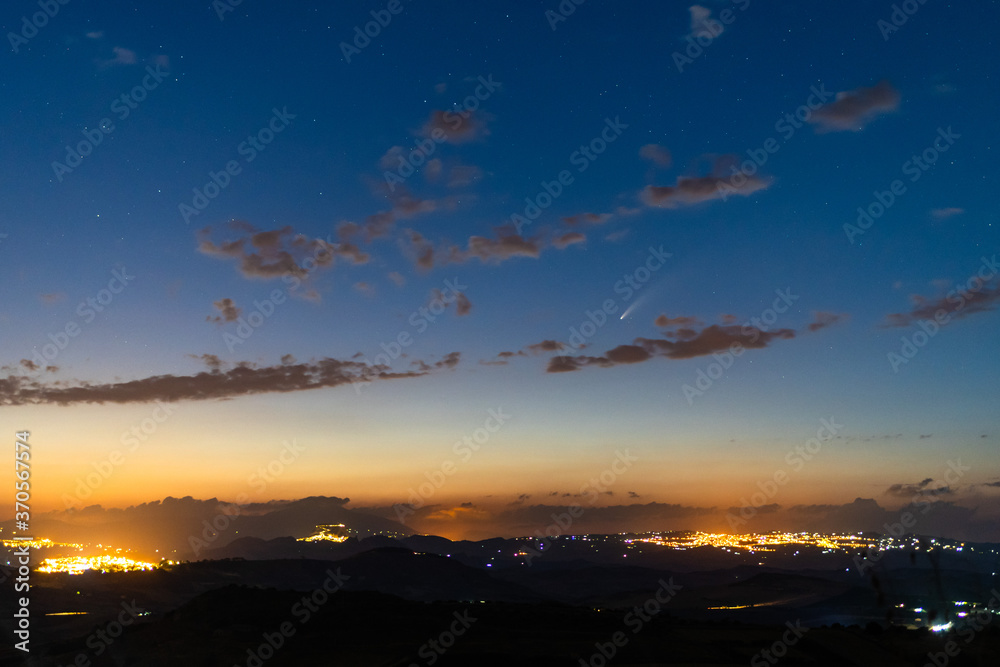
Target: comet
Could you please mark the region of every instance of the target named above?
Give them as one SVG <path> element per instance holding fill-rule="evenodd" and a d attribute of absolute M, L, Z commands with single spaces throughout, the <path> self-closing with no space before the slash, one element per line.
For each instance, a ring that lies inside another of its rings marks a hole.
<path fill-rule="evenodd" d="M 620 320 L 624 320 L 636 307 L 640 305 L 641 301 L 645 298 L 646 294 L 643 294 L 626 309 L 620 317 Z"/>

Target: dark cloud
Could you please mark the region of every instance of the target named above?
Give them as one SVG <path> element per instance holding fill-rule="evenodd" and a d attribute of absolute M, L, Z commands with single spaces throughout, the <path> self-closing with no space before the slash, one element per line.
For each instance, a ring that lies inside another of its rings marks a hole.
<path fill-rule="evenodd" d="M 808 324 L 808 331 L 814 332 L 830 326 L 846 319 L 850 316 L 846 314 L 839 314 L 823 311 L 814 311 L 814 321 Z"/>
<path fill-rule="evenodd" d="M 538 259 L 546 248 L 554 247 L 561 250 L 573 244 L 585 242 L 587 237 L 582 233 L 573 231 L 560 233 L 550 237 L 537 234 L 527 238 L 514 230 L 510 225 L 494 228 L 494 236 L 471 235 L 464 247 L 454 244 L 437 247 L 420 233 L 407 229 L 405 239 L 408 243 L 404 250 L 419 269 L 428 270 L 438 265 L 457 264 L 466 263 L 474 259 L 486 264 L 498 264 L 517 257 Z"/>
<path fill-rule="evenodd" d="M 963 285 L 957 287 L 944 296 L 932 299 L 926 298 L 920 295 L 910 295 L 913 307 L 908 313 L 892 313 L 886 316 L 883 326 L 887 328 L 908 326 L 922 320 L 960 319 L 972 315 L 995 310 L 997 304 L 1000 300 L 1000 285 L 993 274 L 989 282 L 983 282 L 977 277 L 973 277 Z M 972 287 L 968 286 L 971 281 Z"/>
<path fill-rule="evenodd" d="M 610 362 L 617 364 L 626 364 L 643 362 L 651 358 L 650 352 L 644 348 L 636 345 L 620 345 L 604 353 L 606 357 Z"/>
<path fill-rule="evenodd" d="M 886 495 L 911 498 L 915 496 L 922 496 L 922 497 L 953 494 L 955 491 L 948 486 L 931 487 L 935 480 L 932 478 L 926 478 L 915 484 L 894 484 L 887 488 Z"/>
<path fill-rule="evenodd" d="M 412 260 L 419 269 L 428 270 L 434 268 L 436 255 L 434 245 L 419 233 L 413 230 L 406 230 L 409 238 Z"/>
<path fill-rule="evenodd" d="M 855 90 L 841 92 L 836 95 L 836 100 L 813 111 L 808 121 L 817 125 L 817 131 L 823 132 L 842 131 L 859 131 L 878 115 L 897 110 L 900 99 L 899 94 L 888 81 L 884 80 L 871 87 L 862 87 Z"/>
<path fill-rule="evenodd" d="M 498 229 L 496 237 L 473 236 L 469 238 L 466 249 L 461 249 L 456 246 L 452 246 L 447 250 L 446 263 L 463 263 L 475 258 L 484 263 L 499 263 L 514 257 L 521 257 L 538 258 L 544 245 L 540 237 L 534 237 L 526 238 L 508 229 Z"/>
<path fill-rule="evenodd" d="M 781 505 L 775 503 L 771 503 L 753 507 L 755 510 L 755 514 L 775 514 L 781 509 Z M 732 506 L 734 507 L 729 507 L 727 511 L 732 514 L 739 516 L 741 511 L 744 508 Z"/>
<path fill-rule="evenodd" d="M 266 393 L 285 393 L 340 386 L 349 383 L 417 377 L 439 369 L 453 368 L 459 363 L 460 353 L 453 352 L 434 364 L 425 364 L 422 370 L 397 373 L 391 372 L 388 366 L 327 358 L 307 363 L 284 363 L 276 366 L 258 367 L 244 361 L 225 371 L 220 370 L 217 356 L 205 355 L 199 357 L 214 370 L 189 376 L 164 375 L 123 382 L 96 384 L 79 382 L 74 385 L 64 382 L 49 384 L 12 376 L 0 380 L 0 405 L 23 405 L 46 404 L 68 405 L 82 403 L 146 403 L 154 401 L 211 400 Z"/>
<path fill-rule="evenodd" d="M 268 280 L 288 276 L 305 279 L 311 271 L 332 266 L 336 257 L 343 258 L 354 264 L 367 263 L 369 256 L 350 243 L 334 243 L 318 238 L 312 238 L 296 233 L 289 225 L 275 230 L 260 231 L 243 221 L 232 221 L 227 226 L 229 231 L 239 233 L 243 237 L 217 243 L 211 240 L 212 228 L 206 227 L 198 232 L 199 241 L 198 250 L 205 255 L 222 259 L 236 259 L 239 263 L 239 270 L 245 277 Z"/>
<path fill-rule="evenodd" d="M 558 355 L 553 357 L 549 360 L 546 372 L 549 373 L 570 372 L 579 370 L 586 366 L 595 365 L 604 367 L 608 367 L 614 365 L 607 357 L 575 356 Z"/>
<path fill-rule="evenodd" d="M 457 292 L 455 301 L 456 305 L 456 316 L 463 316 L 468 315 L 472 308 L 472 304 L 464 293 L 460 292 Z"/>
<path fill-rule="evenodd" d="M 497 228 L 495 237 L 475 236 L 470 237 L 465 248 L 454 245 L 438 248 L 421 234 L 413 230 L 406 230 L 407 238 L 409 242 L 408 253 L 418 268 L 428 270 L 439 264 L 460 264 L 476 259 L 485 264 L 498 264 L 515 257 L 538 258 L 546 244 L 540 236 L 526 238 L 508 228 Z"/>
<path fill-rule="evenodd" d="M 611 219 L 612 215 L 606 213 L 600 214 L 590 213 L 585 213 L 563 217 L 562 220 L 565 224 L 572 226 L 583 224 L 597 225 L 602 224 Z"/>
<path fill-rule="evenodd" d="M 795 337 L 795 331 L 788 328 L 764 331 L 751 326 L 723 325 L 710 325 L 691 337 L 679 340 L 638 338 L 635 342 L 654 354 L 658 354 L 673 359 L 684 359 L 707 355 L 727 350 L 735 343 L 746 349 L 759 349 L 767 347 L 775 339 L 791 339 Z"/>
<path fill-rule="evenodd" d="M 215 371 L 221 370 L 223 363 L 221 359 L 216 355 L 207 353 L 200 355 L 187 355 L 203 362 L 210 370 Z"/>
<path fill-rule="evenodd" d="M 207 316 L 205 320 L 221 324 L 236 321 L 240 316 L 242 309 L 236 306 L 234 301 L 230 298 L 224 298 L 220 300 L 213 302 L 213 306 L 218 310 L 220 314 L 216 316 Z"/>
<path fill-rule="evenodd" d="M 529 535 L 540 529 L 552 524 L 553 516 L 560 516 L 572 510 L 575 514 L 582 507 L 585 511 L 573 522 L 572 531 L 577 534 L 588 533 L 618 533 L 627 525 L 629 530 L 644 531 L 660 530 L 663 525 L 680 525 L 682 529 L 694 529 L 699 521 L 702 525 L 705 519 L 717 513 L 717 509 L 655 502 L 642 504 L 592 505 L 586 501 L 581 505 L 526 505 L 522 503 L 512 503 L 490 520 L 492 530 L 506 532 L 512 535 Z M 574 497 L 564 493 L 563 497 Z M 602 493 L 602 497 L 612 494 Z"/>
<path fill-rule="evenodd" d="M 716 199 L 722 199 L 735 194 L 746 196 L 770 186 L 772 181 L 767 178 L 756 175 L 733 175 L 729 167 L 737 162 L 739 157 L 728 155 L 716 158 L 711 174 L 697 177 L 679 177 L 675 185 L 665 186 L 648 185 L 640 192 L 640 199 L 649 207 L 671 208 L 687 205 L 692 205 Z"/>
<path fill-rule="evenodd" d="M 457 366 L 460 360 L 460 352 L 454 352 L 446 355 L 439 361 L 429 364 L 421 360 L 416 360 L 411 362 L 411 366 L 416 368 L 422 374 L 428 373 L 436 370 L 447 369 L 451 369 Z"/>
<path fill-rule="evenodd" d="M 666 333 L 663 339 L 636 338 L 632 344 L 623 344 L 609 350 L 602 356 L 572 355 L 561 355 L 550 358 L 546 371 L 552 373 L 576 371 L 588 366 L 610 367 L 621 364 L 640 363 L 656 357 L 665 357 L 671 359 L 687 359 L 731 350 L 735 344 L 745 349 L 760 349 L 768 346 L 776 339 L 793 339 L 797 333 L 790 328 L 764 331 L 748 325 L 711 325 L 699 330 L 682 328 Z M 656 320 L 676 324 L 695 322 L 694 318 L 680 317 L 672 319 L 662 315 Z"/>
<path fill-rule="evenodd" d="M 528 345 L 525 349 L 531 352 L 536 353 L 559 351 L 563 350 L 565 348 L 565 344 L 559 341 L 553 340 L 544 340 L 539 343 Z M 501 353 L 501 356 L 505 354 L 512 356 L 515 353 Z"/>

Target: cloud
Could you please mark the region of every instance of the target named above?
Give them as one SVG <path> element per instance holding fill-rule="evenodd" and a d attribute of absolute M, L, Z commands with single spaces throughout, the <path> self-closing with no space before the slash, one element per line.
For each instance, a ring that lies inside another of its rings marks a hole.
<path fill-rule="evenodd" d="M 408 237 L 409 245 L 408 249 L 411 259 L 419 270 L 429 270 L 435 266 L 436 258 L 436 250 L 433 244 L 418 232 L 411 230 L 404 230 Z"/>
<path fill-rule="evenodd" d="M 53 304 L 61 302 L 65 300 L 68 296 L 63 292 L 52 292 L 50 293 L 44 293 L 39 295 L 39 297 L 43 303 L 48 304 Z"/>
<path fill-rule="evenodd" d="M 556 237 L 553 241 L 553 246 L 560 249 L 564 249 L 570 245 L 578 243 L 585 243 L 586 237 L 583 233 L 577 232 L 567 232 Z"/>
<path fill-rule="evenodd" d="M 31 360 L 25 359 L 21 359 L 19 363 L 21 368 L 22 368 L 28 372 L 37 372 L 41 368 L 39 364 Z"/>
<path fill-rule="evenodd" d="M 912 498 L 916 497 L 925 498 L 929 496 L 950 495 L 954 493 L 953 489 L 946 485 L 933 487 L 929 486 L 934 482 L 933 478 L 925 478 L 921 482 L 914 484 L 894 484 L 887 488 L 885 492 L 887 495 L 901 497 Z"/>
<path fill-rule="evenodd" d="M 699 331 L 692 329 L 681 329 L 667 334 L 667 338 L 661 339 L 638 338 L 631 344 L 620 345 L 607 351 L 603 356 L 582 355 L 578 356 L 563 355 L 552 357 L 549 361 L 546 372 L 553 373 L 576 371 L 588 366 L 610 367 L 614 365 L 640 363 L 659 356 L 675 360 L 692 358 L 729 350 L 736 344 L 746 349 L 758 349 L 766 347 L 776 339 L 792 339 L 796 335 L 794 330 L 782 329 L 763 331 L 749 325 L 711 325 Z"/>
<path fill-rule="evenodd" d="M 637 363 L 648 360 L 652 356 L 648 350 L 642 347 L 635 345 L 620 345 L 604 353 L 606 358 L 613 363 L 618 364 L 624 364 Z"/>
<path fill-rule="evenodd" d="M 717 37 L 722 34 L 724 27 L 720 22 L 711 19 L 711 10 L 701 5 L 691 5 L 689 9 L 691 19 L 690 28 L 690 37 L 696 37 L 702 35 L 713 38 Z"/>
<path fill-rule="evenodd" d="M 428 182 L 435 183 L 440 177 L 443 171 L 443 164 L 441 159 L 437 158 L 430 159 L 424 168 L 424 174 L 425 178 Z"/>
<path fill-rule="evenodd" d="M 258 394 L 294 392 L 342 386 L 350 383 L 419 377 L 437 370 L 453 368 L 459 363 L 460 353 L 454 351 L 431 365 L 419 360 L 420 370 L 392 373 L 388 366 L 327 358 L 307 363 L 287 363 L 284 356 L 281 365 L 258 367 L 248 362 L 241 362 L 226 370 L 222 369 L 217 357 L 205 354 L 200 357 L 212 370 L 188 376 L 163 375 L 122 382 L 95 384 L 80 381 L 75 384 L 63 382 L 49 384 L 12 376 L 0 380 L 0 405 L 77 404 L 115 404 L 146 403 L 157 401 L 172 402 L 186 400 L 219 400 Z"/>
<path fill-rule="evenodd" d="M 432 305 L 438 303 L 445 309 L 450 307 L 454 302 L 456 309 L 456 316 L 463 316 L 468 315 L 472 308 L 472 304 L 464 293 L 460 292 L 454 292 L 454 297 L 445 295 L 441 290 L 436 288 L 431 290 L 427 307 L 434 312 L 439 312 Z"/>
<path fill-rule="evenodd" d="M 455 144 L 465 143 L 481 139 L 490 134 L 488 127 L 488 118 L 486 114 L 474 111 L 455 111 L 433 110 L 428 119 L 418 132 L 420 136 L 433 138 L 442 137 L 440 140 Z"/>
<path fill-rule="evenodd" d="M 399 273 L 394 271 L 388 274 L 388 278 L 398 287 L 402 287 L 406 283 L 406 279 Z"/>
<path fill-rule="evenodd" d="M 211 240 L 212 228 L 206 227 L 197 233 L 199 240 L 198 251 L 209 257 L 237 260 L 241 274 L 246 278 L 269 280 L 287 276 L 305 279 L 312 271 L 333 266 L 336 258 L 344 259 L 354 264 L 366 264 L 370 257 L 351 243 L 334 243 L 318 238 L 310 238 L 302 234 L 295 233 L 290 225 L 279 229 L 262 231 L 243 221 L 234 220 L 227 224 L 228 229 L 239 234 L 238 238 L 215 243 Z"/>
<path fill-rule="evenodd" d="M 353 289 L 354 289 L 365 296 L 370 297 L 375 297 L 376 290 L 374 286 L 364 281 L 360 281 L 353 284 Z"/>
<path fill-rule="evenodd" d="M 240 316 L 242 309 L 236 306 L 232 298 L 224 298 L 220 300 L 213 302 L 213 306 L 218 310 L 220 314 L 216 316 L 208 316 L 205 320 L 221 324 L 236 321 Z"/>
<path fill-rule="evenodd" d="M 341 240 L 347 242 L 360 237 L 366 242 L 389 236 L 398 220 L 411 218 L 421 214 L 433 212 L 443 208 L 453 208 L 458 200 L 451 198 L 446 198 L 442 200 L 432 200 L 416 198 L 404 192 L 400 192 L 394 196 L 393 207 L 367 216 L 361 224 L 349 221 L 341 223 L 338 227 L 337 232 Z"/>
<path fill-rule="evenodd" d="M 548 363 L 546 370 L 547 373 L 556 373 L 577 371 L 587 366 L 594 365 L 608 367 L 613 365 L 606 357 L 594 357 L 582 355 L 578 356 L 559 355 L 551 358 Z"/>
<path fill-rule="evenodd" d="M 539 343 L 527 345 L 526 349 L 533 353 L 539 353 L 557 351 L 561 351 L 566 347 L 564 343 L 554 340 L 544 340 Z M 507 354 L 509 355 L 513 355 L 513 353 L 501 353 L 501 355 Z"/>
<path fill-rule="evenodd" d="M 901 96 L 888 81 L 883 80 L 871 87 L 862 87 L 854 90 L 837 93 L 834 101 L 815 110 L 810 116 L 808 121 L 817 125 L 817 132 L 852 131 L 860 131 L 870 122 L 880 115 L 897 110 Z"/>
<path fill-rule="evenodd" d="M 587 225 L 602 225 L 613 219 L 635 215 L 643 211 L 642 207 L 631 208 L 623 206 L 618 206 L 615 210 L 609 213 L 600 213 L 586 212 L 562 217 L 561 219 L 564 224 L 568 226 Z"/>
<path fill-rule="evenodd" d="M 524 349 L 516 351 L 503 351 L 498 354 L 496 360 L 480 362 L 486 365 L 506 365 L 512 357 L 527 357 L 529 356 L 562 351 L 566 349 L 567 345 L 560 341 L 549 339 L 537 343 L 527 345 Z"/>
<path fill-rule="evenodd" d="M 210 370 L 215 371 L 221 370 L 224 364 L 218 356 L 213 354 L 205 353 L 201 355 L 188 355 L 188 356 L 202 361 Z"/>
<path fill-rule="evenodd" d="M 639 156 L 653 163 L 659 167 L 663 168 L 670 167 L 672 160 L 671 152 L 666 148 L 660 145 L 654 143 L 650 143 L 642 146 L 639 151 Z"/>
<path fill-rule="evenodd" d="M 468 315 L 472 307 L 471 303 L 464 293 L 460 292 L 456 292 L 456 316 L 463 316 Z"/>
<path fill-rule="evenodd" d="M 137 62 L 136 53 L 130 49 L 115 46 L 112 50 L 114 57 L 100 61 L 100 66 L 105 67 L 119 65 L 132 65 Z"/>
<path fill-rule="evenodd" d="M 948 207 L 946 208 L 939 208 L 931 210 L 931 216 L 937 220 L 944 220 L 965 213 L 965 209 L 956 207 Z"/>
<path fill-rule="evenodd" d="M 702 325 L 701 321 L 694 317 L 687 317 L 683 316 L 671 318 L 664 313 L 655 318 L 654 324 L 658 327 L 667 328 L 680 326 L 681 327 L 688 327 Z"/>
<path fill-rule="evenodd" d="M 463 263 L 477 258 L 481 263 L 498 263 L 516 257 L 538 258 L 544 245 L 540 237 L 527 238 L 506 228 L 499 228 L 495 237 L 471 236 L 465 249 L 454 246 L 449 247 L 444 260 L 449 263 Z"/>
<path fill-rule="evenodd" d="M 773 341 L 779 339 L 791 339 L 795 337 L 795 331 L 787 328 L 764 331 L 752 326 L 726 325 L 713 324 L 692 335 L 678 335 L 679 340 L 638 338 L 635 342 L 654 354 L 658 354 L 673 359 L 686 359 L 728 350 L 735 343 L 746 349 L 761 349 L 766 347 Z"/>
<path fill-rule="evenodd" d="M 559 516 L 568 511 L 577 518 L 573 524 L 573 531 L 578 534 L 587 533 L 601 534 L 616 533 L 624 529 L 642 531 L 657 530 L 656 526 L 669 525 L 681 525 L 681 529 L 692 530 L 716 513 L 716 509 L 656 502 L 612 505 L 587 505 L 583 515 L 577 515 L 576 511 L 581 505 L 529 505 L 521 501 L 509 504 L 489 520 L 492 535 L 502 531 L 512 535 L 529 535 L 538 527 L 552 524 L 552 516 Z M 579 497 L 567 493 L 561 497 Z M 613 496 L 613 492 L 609 494 L 605 492 L 601 496 Z"/>
<path fill-rule="evenodd" d="M 439 361 L 429 364 L 421 360 L 412 361 L 410 365 L 418 370 L 423 374 L 436 370 L 456 368 L 460 360 L 460 352 L 452 352 L 445 356 Z"/>
<path fill-rule="evenodd" d="M 447 186 L 451 188 L 459 187 L 463 187 L 471 184 L 482 177 L 483 173 L 479 167 L 472 165 L 455 165 L 450 171 Z"/>
<path fill-rule="evenodd" d="M 1000 282 L 997 282 L 994 274 L 990 282 L 983 282 L 975 276 L 964 285 L 960 285 L 941 297 L 930 299 L 915 294 L 910 296 L 914 306 L 909 312 L 888 314 L 882 326 L 886 328 L 905 327 L 922 320 L 932 320 L 948 317 L 955 319 L 963 318 L 974 314 L 992 311 L 1000 300 Z M 969 288 L 968 284 L 975 281 L 978 289 Z"/>
<path fill-rule="evenodd" d="M 563 217 L 562 220 L 565 224 L 572 226 L 587 223 L 585 224 L 597 225 L 602 224 L 612 218 L 612 214 L 598 214 L 586 212 L 586 213 Z"/>
<path fill-rule="evenodd" d="M 848 319 L 850 315 L 844 314 L 839 314 L 823 311 L 814 311 L 814 321 L 808 324 L 807 328 L 811 333 L 833 325 L 838 322 Z"/>
<path fill-rule="evenodd" d="M 383 170 L 390 170 L 395 169 L 398 165 L 400 157 L 405 161 L 407 158 L 403 155 L 404 147 L 399 145 L 394 145 L 387 150 L 380 158 L 378 162 L 378 167 Z"/>
<path fill-rule="evenodd" d="M 734 194 L 748 196 L 771 185 L 771 179 L 756 175 L 740 175 L 739 179 L 725 173 L 728 166 L 734 164 L 738 157 L 730 155 L 725 155 L 715 159 L 711 174 L 697 177 L 679 177 L 674 185 L 666 186 L 647 185 L 640 193 L 640 198 L 648 207 L 673 208 L 685 205 L 692 205 L 717 199 L 723 199 Z"/>

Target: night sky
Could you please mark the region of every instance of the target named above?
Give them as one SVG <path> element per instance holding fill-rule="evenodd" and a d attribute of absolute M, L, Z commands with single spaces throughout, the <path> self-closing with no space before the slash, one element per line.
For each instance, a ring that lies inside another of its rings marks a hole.
<path fill-rule="evenodd" d="M 935 505 L 918 531 L 1000 539 L 997 308 L 1000 298 L 997 210 L 997 2 L 905 1 L 897 12 L 890 2 L 635 2 L 364 3 L 178 2 L 132 8 L 73 0 L 46 17 L 36 2 L 16 0 L 0 16 L 8 47 L 0 83 L 0 341 L 0 404 L 6 429 L 31 431 L 35 510 L 123 506 L 174 497 L 268 500 L 327 495 L 394 517 L 393 504 L 411 502 L 416 526 L 446 536 L 535 532 L 557 506 L 579 505 L 620 529 L 878 528 L 914 499 Z M 723 519 L 750 505 L 745 526 Z"/>

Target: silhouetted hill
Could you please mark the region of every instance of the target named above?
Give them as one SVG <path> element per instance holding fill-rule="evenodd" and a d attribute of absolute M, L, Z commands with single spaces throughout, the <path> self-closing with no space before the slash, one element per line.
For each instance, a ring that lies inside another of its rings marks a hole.
<path fill-rule="evenodd" d="M 345 587 L 349 590 L 370 590 L 393 594 L 407 599 L 424 601 L 445 600 L 542 601 L 545 596 L 518 585 L 498 581 L 485 572 L 462 564 L 450 558 L 434 554 L 416 553 L 401 548 L 379 548 L 336 562 L 352 578 Z"/>
<path fill-rule="evenodd" d="M 582 664 L 612 664 L 630 667 L 669 665 L 735 665 L 772 664 L 759 655 L 789 633 L 785 624 L 755 626 L 725 622 L 687 621 L 661 614 L 650 617 L 639 628 L 625 624 L 623 613 L 552 604 L 417 602 L 375 592 L 341 592 L 319 597 L 308 591 L 282 591 L 231 585 L 204 593 L 171 612 L 130 625 L 97 656 L 93 636 L 85 634 L 36 647 L 36 665 L 71 664 L 81 656 L 92 666 L 121 665 L 144 667 L 263 665 L 270 667 L 342 667 L 433 665 L 440 667 L 483 667 L 537 664 L 572 667 Z M 901 667 L 926 663 L 928 652 L 942 652 L 946 638 L 923 632 L 895 629 L 868 631 L 857 628 L 808 628 L 782 651 L 781 665 Z M 1000 631 L 989 626 L 951 664 L 969 667 L 992 667 L 1000 649 Z M 623 645 L 615 648 L 613 662 L 598 662 L 616 632 L 622 633 Z M 12 647 L 0 648 L 0 660 L 12 665 Z M 378 556 L 392 559 L 395 554 L 383 553 Z"/>

